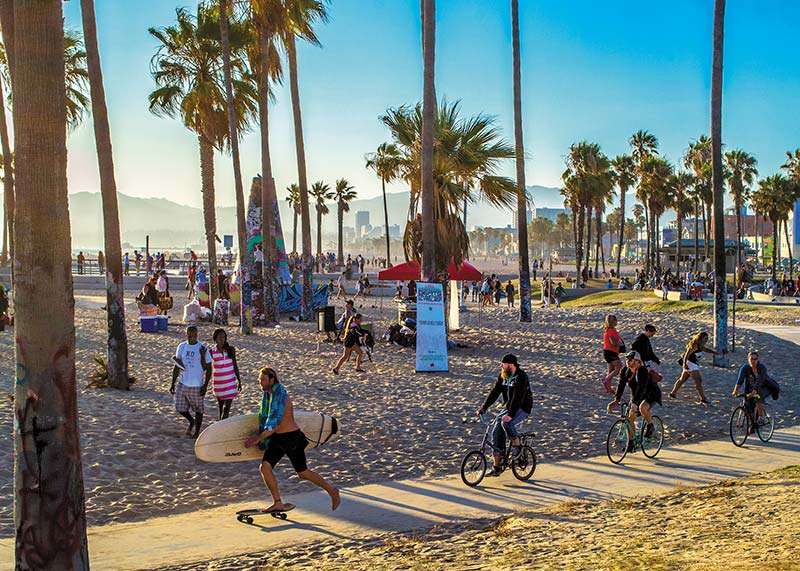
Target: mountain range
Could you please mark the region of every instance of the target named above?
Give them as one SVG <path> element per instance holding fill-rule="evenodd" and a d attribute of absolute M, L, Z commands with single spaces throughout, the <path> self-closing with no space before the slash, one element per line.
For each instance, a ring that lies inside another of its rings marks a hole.
<path fill-rule="evenodd" d="M 118 196 L 123 249 L 144 248 L 145 236 L 150 235 L 151 250 L 197 247 L 200 251 L 205 251 L 202 209 L 177 203 L 163 198 L 141 198 L 120 193 Z M 99 192 L 80 192 L 68 195 L 73 249 L 91 251 L 102 249 L 103 235 L 101 198 Z M 512 223 L 513 211 L 481 203 L 468 207 L 468 226 L 504 227 Z M 345 213 L 343 225 L 354 227 L 356 212 L 365 211 L 369 213 L 369 221 L 372 226 L 382 226 L 384 217 L 382 196 L 351 201 L 349 213 Z M 403 225 L 408 216 L 409 192 L 387 193 L 387 205 L 390 225 Z M 529 186 L 528 190 L 536 207 L 563 208 L 563 200 L 557 187 Z M 216 207 L 217 235 L 236 234 L 235 206 Z M 293 219 L 288 203 L 281 196 L 280 209 L 284 236 L 287 246 L 291 248 Z M 337 228 L 335 204 L 329 204 L 330 214 L 323 217 L 323 236 L 335 240 Z M 316 213 L 311 206 L 312 236 L 316 236 Z M 0 198 L 0 213 L 3 203 Z"/>

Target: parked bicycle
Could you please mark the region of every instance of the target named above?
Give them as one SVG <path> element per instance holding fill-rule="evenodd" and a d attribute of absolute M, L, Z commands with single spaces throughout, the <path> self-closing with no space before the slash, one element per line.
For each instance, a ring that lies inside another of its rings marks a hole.
<path fill-rule="evenodd" d="M 756 433 L 761 441 L 767 443 L 771 438 L 774 431 L 774 417 L 770 405 L 766 403 L 762 403 L 763 409 L 763 413 L 760 418 L 756 419 L 753 411 L 747 404 L 748 394 L 739 394 L 735 396 L 742 399 L 742 403 L 733 409 L 730 419 L 730 436 L 733 444 L 739 447 L 743 446 L 746 441 L 749 434 Z M 759 399 L 758 393 L 753 393 L 753 398 Z"/>
<path fill-rule="evenodd" d="M 494 452 L 492 436 L 496 424 L 501 421 L 501 416 L 497 416 L 493 421 L 487 423 L 487 427 L 479 448 L 468 452 L 463 459 L 461 465 L 461 479 L 467 486 L 475 487 L 484 479 L 489 463 L 487 455 L 490 459 Z M 535 436 L 534 432 L 519 432 L 520 446 L 520 453 L 515 457 L 512 452 L 511 439 L 507 438 L 502 457 L 501 469 L 504 470 L 510 467 L 515 477 L 522 482 L 530 479 L 535 471 L 537 464 L 535 451 L 532 445 L 532 441 Z M 481 416 L 482 421 L 486 422 L 485 417 Z"/>
<path fill-rule="evenodd" d="M 629 403 L 622 403 L 620 411 L 620 417 L 611 427 L 608 433 L 606 445 L 607 454 L 610 461 L 615 464 L 620 464 L 629 451 L 634 452 L 639 448 L 647 458 L 654 458 L 662 448 L 664 436 L 664 428 L 660 417 L 652 415 L 653 430 L 650 435 L 646 437 L 646 423 L 642 417 L 638 417 L 635 424 L 628 419 L 630 407 Z"/>

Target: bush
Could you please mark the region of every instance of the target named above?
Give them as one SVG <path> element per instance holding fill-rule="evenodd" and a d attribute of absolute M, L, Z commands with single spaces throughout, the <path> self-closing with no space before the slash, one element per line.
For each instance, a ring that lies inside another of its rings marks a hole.
<path fill-rule="evenodd" d="M 90 388 L 110 388 L 108 368 L 106 358 L 101 354 L 95 354 L 91 359 L 94 364 L 94 370 L 89 374 L 87 386 Z M 135 377 L 128 376 L 128 383 L 129 386 L 135 382 Z"/>

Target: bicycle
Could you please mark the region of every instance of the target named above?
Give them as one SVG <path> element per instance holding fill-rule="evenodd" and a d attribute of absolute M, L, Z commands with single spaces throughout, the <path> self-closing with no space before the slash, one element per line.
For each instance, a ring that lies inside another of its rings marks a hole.
<path fill-rule="evenodd" d="M 766 443 L 771 439 L 774 431 L 774 419 L 770 405 L 763 402 L 763 413 L 759 423 L 752 412 L 748 407 L 746 403 L 748 396 L 747 394 L 739 394 L 735 397 L 743 399 L 741 404 L 735 407 L 731 414 L 729 427 L 731 440 L 738 447 L 743 446 L 746 441 L 749 434 L 755 431 L 760 440 Z M 760 398 L 756 393 L 753 398 Z"/>
<path fill-rule="evenodd" d="M 487 445 L 490 456 L 495 451 L 491 436 L 497 423 L 500 422 L 501 416 L 497 416 L 493 421 L 487 423 L 487 427 L 479 448 L 468 452 L 463 459 L 461 465 L 461 479 L 469 487 L 476 487 L 485 477 L 488 465 L 487 456 Z M 502 455 L 501 469 L 504 470 L 510 466 L 513 474 L 519 481 L 526 481 L 530 479 L 535 471 L 537 464 L 535 451 L 531 444 L 535 434 L 531 432 L 519 432 L 519 437 L 521 449 L 520 454 L 513 458 L 511 439 L 506 437 L 506 445 Z M 482 414 L 481 420 L 486 422 Z"/>
<path fill-rule="evenodd" d="M 653 430 L 650 436 L 645 436 L 646 428 L 646 423 L 642 417 L 637 426 L 632 423 L 628 417 L 630 407 L 629 403 L 622 403 L 620 413 L 620 417 L 611 427 L 608 433 L 606 444 L 607 455 L 610 461 L 615 464 L 620 464 L 629 451 L 630 443 L 634 443 L 631 452 L 634 452 L 639 447 L 647 458 L 654 458 L 662 448 L 664 436 L 664 430 L 663 423 L 657 415 L 652 415 Z"/>

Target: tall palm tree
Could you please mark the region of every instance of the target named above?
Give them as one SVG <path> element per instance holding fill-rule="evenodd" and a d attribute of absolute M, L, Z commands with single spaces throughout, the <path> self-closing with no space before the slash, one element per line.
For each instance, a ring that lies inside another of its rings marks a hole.
<path fill-rule="evenodd" d="M 795 218 L 800 216 L 800 209 L 796 208 L 796 201 L 800 199 L 800 147 L 793 152 L 787 152 L 787 162 L 780 167 L 785 170 L 795 195 L 790 208 L 793 209 Z M 793 257 L 791 249 L 791 244 L 789 244 L 789 253 L 790 277 L 793 276 Z M 787 244 L 789 234 L 788 227 L 786 228 Z M 784 223 L 788 226 L 788 216 Z"/>
<path fill-rule="evenodd" d="M 88 73 L 86 61 L 86 53 L 83 46 L 83 38 L 79 32 L 72 30 L 66 30 L 63 39 L 65 67 L 66 103 L 68 114 L 68 129 L 73 130 L 80 125 L 90 104 L 89 98 L 86 94 L 88 86 Z M 15 199 L 13 169 L 13 149 L 10 144 L 6 116 L 0 117 L 0 143 L 3 156 L 4 184 L 4 215 L 8 236 L 8 245 L 7 250 L 13 257 L 13 228 L 15 216 Z M 6 99 L 3 87 L 3 81 L 9 81 L 9 91 L 13 98 L 13 86 L 11 82 L 13 61 L 13 3 L 3 2 L 0 8 L 1 26 L 8 30 L 4 37 L 5 44 L 0 41 L 0 100 L 5 105 Z M 7 254 L 2 254 L 4 264 Z"/>
<path fill-rule="evenodd" d="M 482 115 L 464 118 L 460 117 L 460 105 L 443 100 L 438 106 L 434 118 L 434 206 L 436 223 L 435 228 L 435 274 L 444 278 L 451 257 L 458 265 L 467 257 L 469 248 L 467 233 L 460 215 L 464 200 L 474 203 L 482 199 L 492 204 L 509 208 L 516 204 L 517 190 L 513 180 L 496 174 L 503 160 L 514 158 L 513 148 L 505 141 L 493 118 Z M 390 130 L 393 139 L 403 152 L 402 177 L 411 187 L 409 218 L 404 237 L 404 247 L 407 260 L 424 258 L 423 222 L 424 204 L 421 209 L 421 142 L 423 130 L 423 109 L 419 104 L 412 108 L 407 106 L 388 110 L 382 120 Z M 463 180 L 474 181 L 472 185 L 464 186 Z"/>
<path fill-rule="evenodd" d="M 706 263 L 706 273 L 708 273 L 708 261 L 710 257 L 710 240 L 708 222 L 710 218 L 707 213 L 712 201 L 712 167 L 711 162 L 712 158 L 710 137 L 702 134 L 696 141 L 690 144 L 684 156 L 684 166 L 694 174 L 695 184 L 691 192 L 695 205 L 695 228 L 694 232 L 695 240 L 695 271 L 699 271 L 699 253 L 698 244 L 700 215 L 703 214 L 704 256 Z"/>
<path fill-rule="evenodd" d="M 334 194 L 329 185 L 325 184 L 321 180 L 313 184 L 309 192 L 311 196 L 315 198 L 315 207 L 317 214 L 317 255 L 322 254 L 322 222 L 323 216 L 329 214 L 329 208 L 325 203 L 326 200 L 333 200 Z"/>
<path fill-rule="evenodd" d="M 195 17 L 183 8 L 176 9 L 177 24 L 162 28 L 150 28 L 149 32 L 160 44 L 151 62 L 151 71 L 157 87 L 149 96 L 150 111 L 159 116 L 180 117 L 185 127 L 197 135 L 199 145 L 205 231 L 209 258 L 209 276 L 216 276 L 216 230 L 214 172 L 214 149 L 219 149 L 228 141 L 230 134 L 228 123 L 224 80 L 221 76 L 222 54 L 218 39 L 208 31 L 219 29 L 218 23 L 213 21 L 211 12 L 200 5 Z M 233 81 L 236 118 L 239 131 L 249 125 L 256 112 L 257 92 L 251 81 L 242 75 Z M 231 63 L 233 69 L 244 71 L 245 65 L 240 56 L 234 56 Z M 216 279 L 210 279 L 210 300 L 212 304 L 217 292 Z"/>
<path fill-rule="evenodd" d="M 793 202 L 789 199 L 790 193 L 788 189 L 791 181 L 782 174 L 775 174 L 759 181 L 757 190 L 752 193 L 751 200 L 754 209 L 771 220 L 773 229 L 772 244 L 772 265 L 771 274 L 772 280 L 776 279 L 776 274 L 778 263 L 778 252 L 780 248 L 778 238 L 779 227 L 785 215 L 793 206 Z"/>
<path fill-rule="evenodd" d="M 637 256 L 640 255 L 640 242 L 639 244 L 640 237 L 639 235 L 642 227 L 646 226 L 646 222 L 644 214 L 644 208 L 642 204 L 636 203 L 633 207 L 632 212 L 637 230 Z"/>
<path fill-rule="evenodd" d="M 337 260 L 343 260 L 343 217 L 345 212 L 349 212 L 350 208 L 349 202 L 358 197 L 356 192 L 346 179 L 343 178 L 336 181 L 333 197 L 337 204 L 338 249 L 337 252 Z"/>
<path fill-rule="evenodd" d="M 724 157 L 727 170 L 730 191 L 733 198 L 736 215 L 737 230 L 736 263 L 739 267 L 742 262 L 740 250 L 740 245 L 742 238 L 742 209 L 749 196 L 750 187 L 758 175 L 756 158 L 740 149 L 726 152 Z"/>
<path fill-rule="evenodd" d="M 230 145 L 233 169 L 236 206 L 237 228 L 237 239 L 239 258 L 240 286 L 250 281 L 248 258 L 249 258 L 244 194 L 239 149 L 239 130 L 236 115 L 233 88 L 233 73 L 231 61 L 231 50 L 230 27 L 228 7 L 229 0 L 219 0 L 220 37 L 222 49 L 222 64 L 228 122 L 228 138 Z M 249 297 L 242 295 L 240 302 L 240 329 L 243 336 L 252 333 L 252 310 Z"/>
<path fill-rule="evenodd" d="M 558 230 L 559 234 L 559 244 L 562 248 L 565 244 L 565 240 L 564 236 L 566 231 L 570 225 L 570 217 L 564 212 L 559 212 L 556 216 L 556 226 Z"/>
<path fill-rule="evenodd" d="M 398 146 L 392 143 L 382 143 L 374 153 L 370 153 L 366 155 L 366 168 L 373 169 L 381 180 L 383 200 L 386 241 L 386 250 L 387 268 L 391 261 L 388 213 L 386 190 L 386 183 L 390 182 L 399 177 L 403 160 L 403 156 Z"/>
<path fill-rule="evenodd" d="M 679 171 L 674 177 L 673 185 L 675 192 L 672 198 L 672 206 L 676 213 L 677 231 L 676 256 L 676 276 L 680 276 L 681 272 L 682 250 L 683 225 L 686 214 L 693 206 L 693 202 L 689 194 L 689 189 L 694 185 L 694 178 L 692 174 L 686 171 Z"/>
<path fill-rule="evenodd" d="M 71 275 L 71 256 L 67 172 L 67 108 L 66 101 L 63 16 L 60 0 L 15 2 L 13 40 L 15 53 L 13 126 L 16 151 L 17 219 L 26 223 L 15 225 L 15 340 L 16 380 L 14 384 L 14 486 L 15 569 L 89 569 L 86 522 L 76 391 L 74 300 Z M 7 43 L 12 29 L 3 25 Z M 49 302 L 45 312 L 41 305 L 45 299 Z"/>
<path fill-rule="evenodd" d="M 296 155 L 301 204 L 302 248 L 302 265 L 303 271 L 301 313 L 301 320 L 311 319 L 313 307 L 313 280 L 311 229 L 308 185 L 299 88 L 296 39 L 299 38 L 317 46 L 321 45 L 313 28 L 319 22 L 326 22 L 328 18 L 326 3 L 320 0 L 279 0 L 281 10 L 273 10 L 273 14 L 283 15 L 283 23 L 280 27 L 289 66 L 290 86 L 295 136 Z"/>
<path fill-rule="evenodd" d="M 514 121 L 516 166 L 517 200 L 517 223 L 518 257 L 519 274 L 520 322 L 531 322 L 531 300 L 530 271 L 527 228 L 527 193 L 525 181 L 525 161 L 522 125 L 520 45 L 519 20 L 518 0 L 511 0 L 512 34 Z"/>
<path fill-rule="evenodd" d="M 620 275 L 621 256 L 624 241 L 625 229 L 625 219 L 626 197 L 629 188 L 636 182 L 635 165 L 633 158 L 629 155 L 619 155 L 612 160 L 612 166 L 615 176 L 616 183 L 620 190 L 620 228 L 616 267 L 617 276 Z"/>
<path fill-rule="evenodd" d="M 713 40 L 711 98 L 712 181 L 713 194 L 714 270 L 715 312 L 714 327 L 715 345 L 718 352 L 714 354 L 714 365 L 727 366 L 727 352 L 728 336 L 727 323 L 728 315 L 724 220 L 724 174 L 723 170 L 721 125 L 722 121 L 722 84 L 724 28 L 725 0 L 715 0 Z"/>
<path fill-rule="evenodd" d="M 422 272 L 424 281 L 433 283 L 437 278 L 436 271 L 437 229 L 439 222 L 436 215 L 434 168 L 434 151 L 436 104 L 435 85 L 435 0 L 421 0 L 422 36 L 423 50 L 423 94 L 422 111 L 420 183 L 421 207 Z"/>
<path fill-rule="evenodd" d="M 100 177 L 101 194 L 103 207 L 104 249 L 106 260 L 107 361 L 110 386 L 124 390 L 129 388 L 127 335 L 126 335 L 120 227 L 110 130 L 97 37 L 94 0 L 80 0 L 86 48 L 93 119 Z"/>
<path fill-rule="evenodd" d="M 666 159 L 655 155 L 645 159 L 640 168 L 640 179 L 637 191 L 637 198 L 643 203 L 648 219 L 648 245 L 647 249 L 651 262 L 648 267 L 660 268 L 660 259 L 657 252 L 658 220 L 670 205 L 671 199 L 673 167 Z"/>
<path fill-rule="evenodd" d="M 653 265 L 653 258 L 656 254 L 651 250 L 652 236 L 658 231 L 650 225 L 652 218 L 649 213 L 649 199 L 645 196 L 645 192 L 641 187 L 644 166 L 646 161 L 651 158 L 658 155 L 658 140 L 654 135 L 645 130 L 639 130 L 630 137 L 628 143 L 632 150 L 631 154 L 635 167 L 634 172 L 639 181 L 636 193 L 637 197 L 645 208 L 646 234 L 647 243 L 645 269 L 647 275 L 649 275 Z"/>
<path fill-rule="evenodd" d="M 300 196 L 300 187 L 296 184 L 292 184 L 286 188 L 288 194 L 285 200 L 288 202 L 293 213 L 293 245 L 292 250 L 294 253 L 298 252 L 297 247 L 297 237 L 298 217 L 301 211 Z"/>

